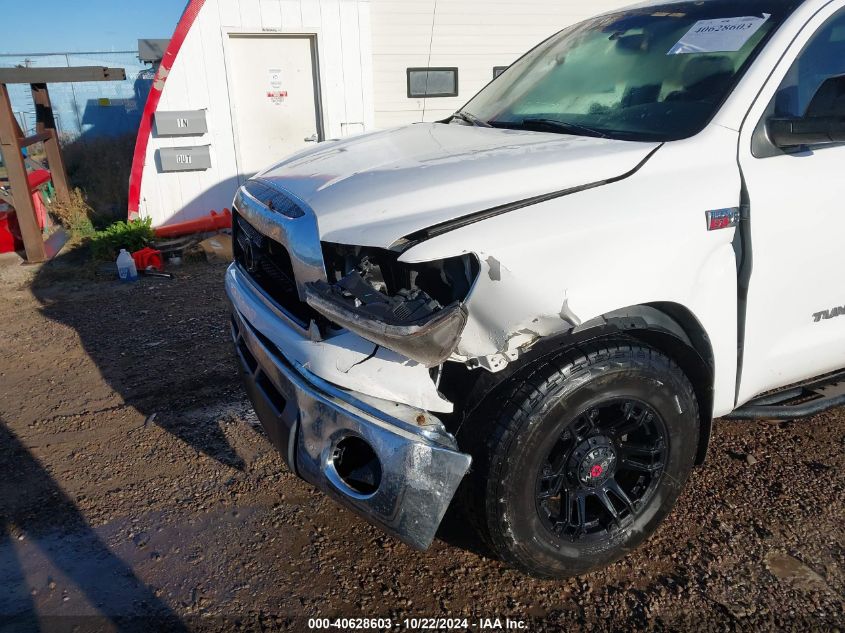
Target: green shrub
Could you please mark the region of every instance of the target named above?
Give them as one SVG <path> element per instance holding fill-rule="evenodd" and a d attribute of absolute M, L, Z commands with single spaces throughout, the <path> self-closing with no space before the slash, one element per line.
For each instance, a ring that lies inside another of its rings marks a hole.
<path fill-rule="evenodd" d="M 111 225 L 104 230 L 96 232 L 91 239 L 91 254 L 95 260 L 114 261 L 122 248 L 131 253 L 144 248 L 154 237 L 150 218 L 146 219 L 129 222 L 119 221 Z"/>

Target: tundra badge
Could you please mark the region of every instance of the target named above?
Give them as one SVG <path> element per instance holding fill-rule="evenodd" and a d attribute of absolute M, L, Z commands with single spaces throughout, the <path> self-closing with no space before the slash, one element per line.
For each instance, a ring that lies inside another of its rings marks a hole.
<path fill-rule="evenodd" d="M 814 321 L 817 323 L 823 320 L 829 320 L 833 318 L 845 315 L 845 305 L 840 307 L 835 307 L 829 310 L 818 312 L 813 315 Z"/>

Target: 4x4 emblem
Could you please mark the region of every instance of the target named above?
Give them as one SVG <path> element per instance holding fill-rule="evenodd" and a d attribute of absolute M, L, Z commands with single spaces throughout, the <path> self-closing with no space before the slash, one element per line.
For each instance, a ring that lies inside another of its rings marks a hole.
<path fill-rule="evenodd" d="M 706 211 L 707 230 L 711 231 L 735 227 L 737 226 L 740 220 L 740 209 L 735 207 L 722 209 Z"/>

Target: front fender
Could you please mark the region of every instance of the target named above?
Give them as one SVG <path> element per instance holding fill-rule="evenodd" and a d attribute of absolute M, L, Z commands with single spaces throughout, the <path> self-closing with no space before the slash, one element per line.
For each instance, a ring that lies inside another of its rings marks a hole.
<path fill-rule="evenodd" d="M 669 143 L 631 178 L 520 209 L 454 230 L 417 245 L 402 254 L 402 262 L 429 261 L 472 251 L 482 263 L 481 276 L 467 304 L 468 320 L 457 354 L 497 372 L 542 338 L 558 334 L 626 306 L 662 303 L 683 305 L 701 324 L 713 348 L 715 370 L 714 411 L 717 416 L 733 410 L 736 378 L 737 310 L 736 256 L 733 248 L 734 228 L 707 232 L 705 211 L 738 206 L 741 182 L 736 161 L 736 132 L 713 126 L 692 139 Z"/>

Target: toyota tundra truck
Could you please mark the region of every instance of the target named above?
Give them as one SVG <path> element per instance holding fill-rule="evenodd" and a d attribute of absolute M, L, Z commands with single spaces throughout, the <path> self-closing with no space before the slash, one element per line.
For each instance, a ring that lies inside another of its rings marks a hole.
<path fill-rule="evenodd" d="M 314 145 L 246 181 L 234 200 L 234 262 L 225 275 L 235 345 L 248 395 L 267 433 L 291 470 L 351 510 L 417 549 L 430 546 L 447 509 L 460 512 L 503 561 L 538 577 L 567 577 L 607 565 L 625 555 L 655 531 L 673 507 L 692 469 L 704 461 L 714 417 L 798 419 L 845 403 L 845 111 L 845 0 L 707 0 L 646 4 L 596 17 L 561 31 L 518 60 L 450 118 Z"/>

